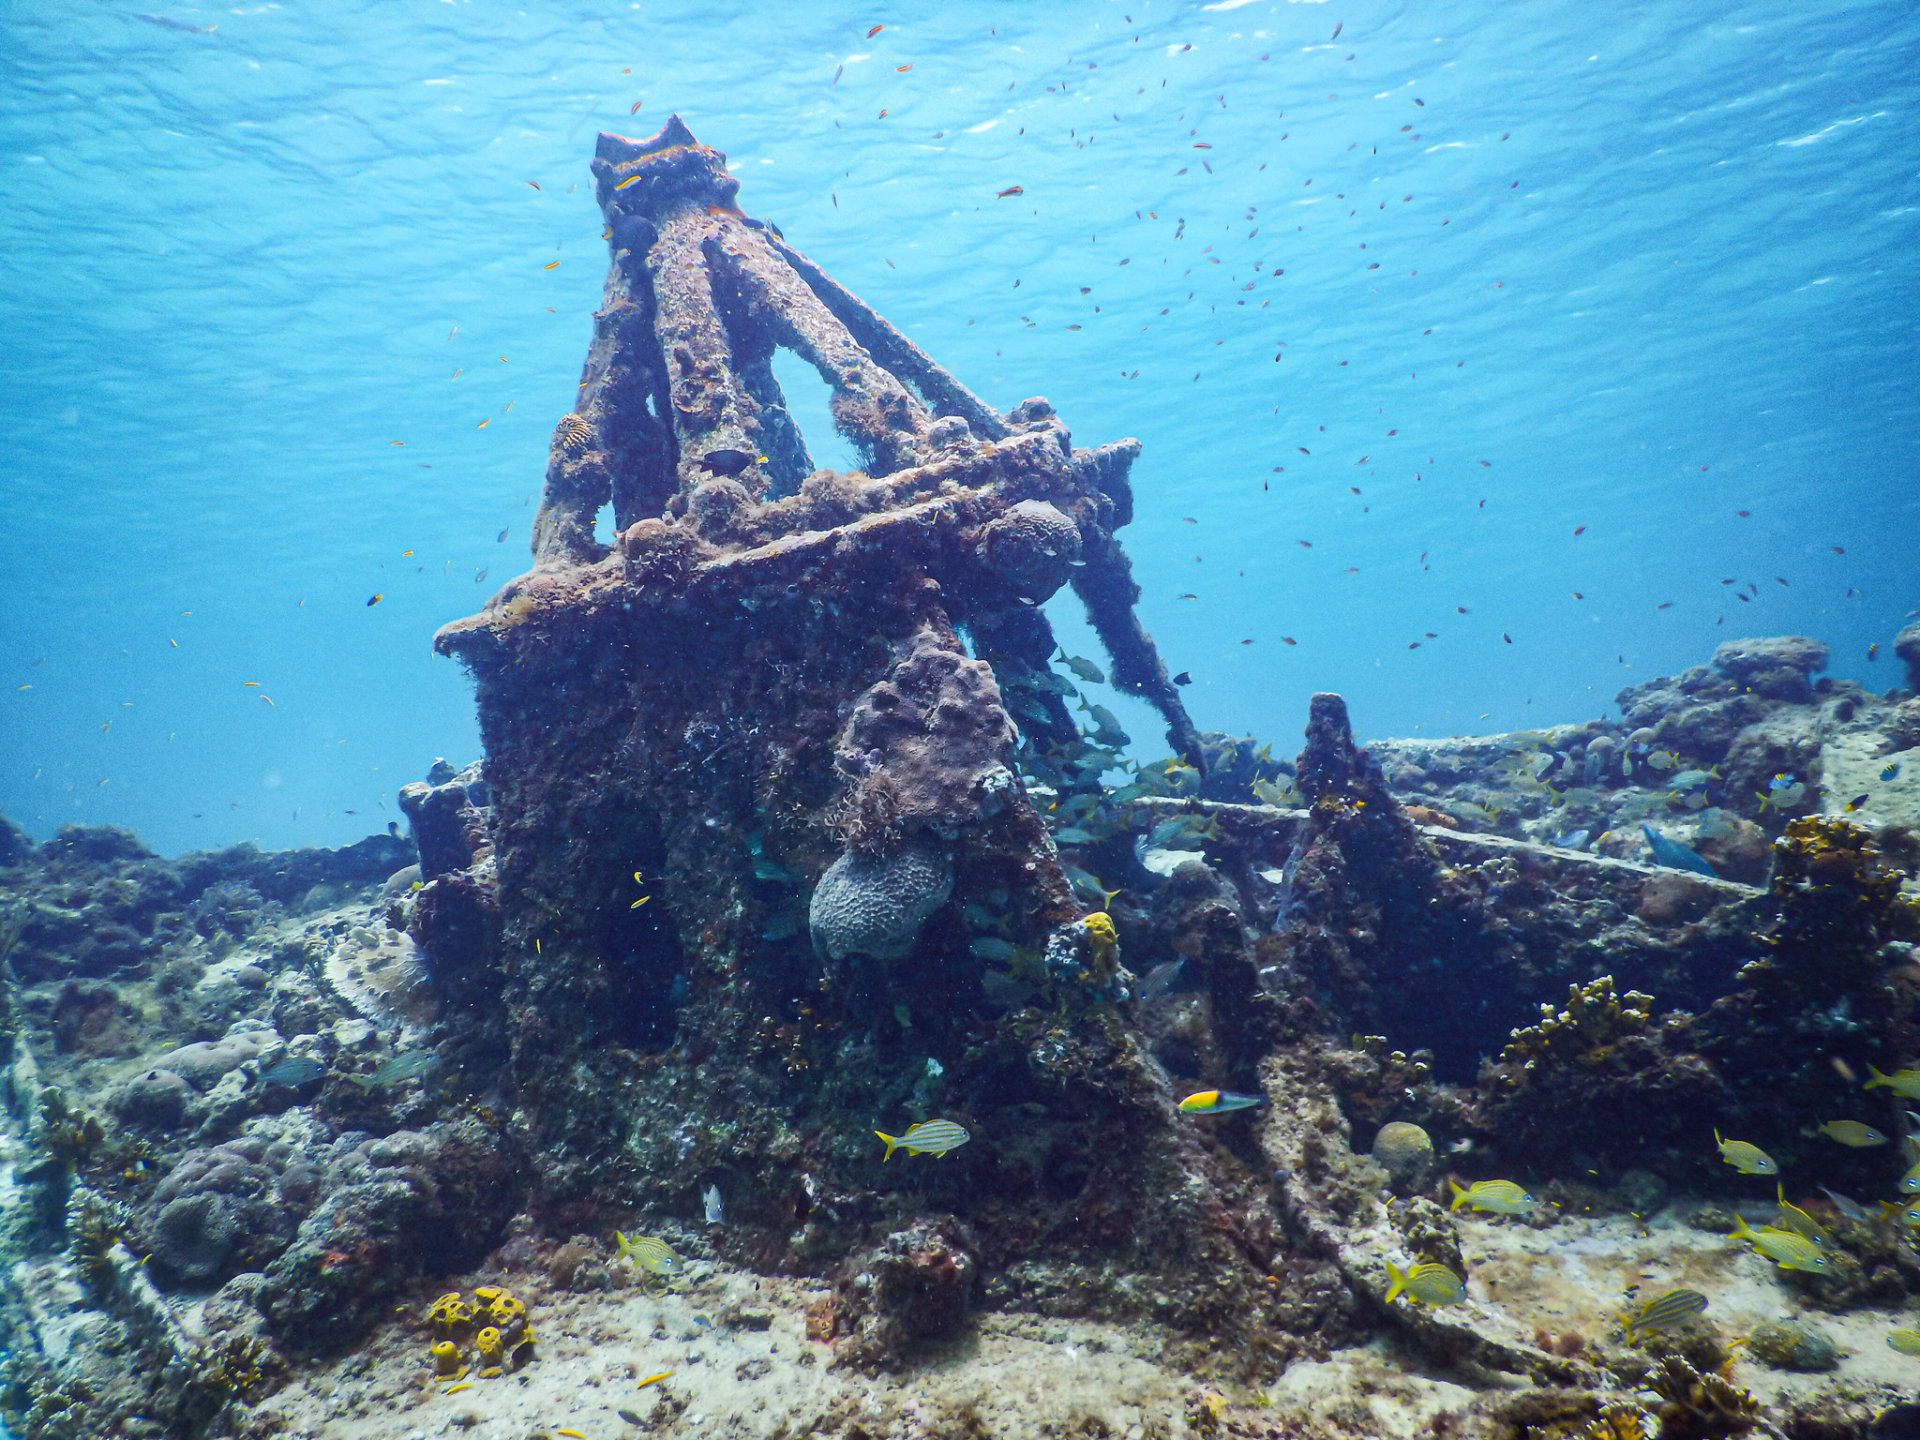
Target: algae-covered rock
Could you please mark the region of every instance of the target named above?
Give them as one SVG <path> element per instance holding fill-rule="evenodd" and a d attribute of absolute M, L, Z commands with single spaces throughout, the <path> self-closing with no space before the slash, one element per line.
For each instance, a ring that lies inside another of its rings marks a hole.
<path fill-rule="evenodd" d="M 1771 1321 L 1757 1326 L 1749 1337 L 1748 1348 L 1753 1357 L 1774 1369 L 1807 1373 L 1831 1371 L 1839 1365 L 1839 1353 L 1833 1341 L 1818 1327 L 1803 1321 Z"/>

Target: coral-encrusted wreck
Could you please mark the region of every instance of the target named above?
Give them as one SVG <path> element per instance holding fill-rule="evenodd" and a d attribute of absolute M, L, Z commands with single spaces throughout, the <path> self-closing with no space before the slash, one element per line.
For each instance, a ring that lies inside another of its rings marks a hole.
<path fill-rule="evenodd" d="M 764 224 L 741 213 L 723 158 L 674 121 L 644 143 L 603 134 L 594 166 L 614 258 L 576 408 L 555 430 L 530 572 L 435 641 L 476 676 L 492 809 L 489 852 L 427 879 L 416 930 L 454 994 L 483 996 L 466 978 L 499 970 L 503 1011 L 475 999 L 470 1060 L 505 1041 L 535 1174 L 535 1205 L 551 1225 L 620 1223 L 635 1208 L 693 1217 L 714 1185 L 730 1220 L 721 1244 L 757 1266 L 828 1270 L 899 1223 L 930 1217 L 939 1252 L 977 1254 L 1003 1276 L 1022 1258 L 1097 1253 L 1110 1281 L 1178 1270 L 1160 1308 L 1237 1304 L 1277 1247 L 1225 1220 L 1194 1225 L 1194 1183 L 1211 1184 L 1211 1161 L 1174 1114 L 1166 1080 L 1112 1004 L 1125 993 L 1113 946 L 1091 929 L 1014 764 L 1018 734 L 994 671 L 1045 669 L 1055 644 L 1039 603 L 1071 583 L 1111 653 L 1114 683 L 1158 707 L 1174 749 L 1203 764 L 1199 741 L 1132 606 L 1138 593 L 1113 532 L 1129 520 L 1133 439 L 1079 450 L 1044 399 L 997 414 Z M 802 356 L 832 388 L 835 425 L 867 458 L 864 474 L 814 469 L 769 363 L 780 347 Z M 989 908 L 1033 961 L 1027 979 L 1047 1003 L 1006 1010 L 982 999 L 983 966 L 957 917 L 963 905 Z M 933 1115 L 959 1120 L 994 1144 L 881 1169 L 874 1133 Z M 1058 694 L 1021 723 L 1079 743 Z M 1222 1212 L 1265 1213 L 1252 1195 L 1208 1202 Z M 609 504 L 614 543 L 594 538 Z"/>

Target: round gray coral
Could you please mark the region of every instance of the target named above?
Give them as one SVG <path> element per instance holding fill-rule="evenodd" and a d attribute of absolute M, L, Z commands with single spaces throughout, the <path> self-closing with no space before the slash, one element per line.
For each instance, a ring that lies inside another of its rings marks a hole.
<path fill-rule="evenodd" d="M 242 1228 L 227 1197 L 203 1191 L 174 1199 L 160 1212 L 152 1231 L 153 1258 L 167 1271 L 189 1281 L 206 1279 L 220 1269 L 231 1251 Z"/>
<path fill-rule="evenodd" d="M 927 846 L 908 844 L 881 858 L 844 853 L 826 872 L 815 891 L 810 905 L 810 929 L 816 952 L 835 961 L 857 953 L 885 961 L 902 958 L 911 952 L 923 923 L 948 899 L 952 885 L 951 865 L 944 855 Z"/>

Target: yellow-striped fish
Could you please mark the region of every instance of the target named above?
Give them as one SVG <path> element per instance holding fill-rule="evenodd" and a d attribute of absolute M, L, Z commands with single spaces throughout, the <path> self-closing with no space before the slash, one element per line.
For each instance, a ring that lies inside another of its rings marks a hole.
<path fill-rule="evenodd" d="M 1903 1192 L 1909 1194 L 1920 1193 L 1920 1162 L 1911 1167 L 1898 1183 L 1898 1188 Z"/>
<path fill-rule="evenodd" d="M 1469 1189 L 1449 1180 L 1454 1197 L 1449 1210 L 1457 1210 L 1466 1204 L 1474 1210 L 1513 1215 L 1525 1215 L 1534 1210 L 1539 1202 L 1514 1182 L 1502 1180 L 1488 1180 L 1475 1182 Z"/>
<path fill-rule="evenodd" d="M 1762 1149 L 1747 1142 L 1722 1140 L 1716 1128 L 1714 1132 L 1717 1146 L 1725 1162 L 1744 1174 L 1778 1174 L 1778 1166 Z"/>
<path fill-rule="evenodd" d="M 1410 1299 L 1431 1306 L 1455 1305 L 1464 1300 L 1466 1292 L 1463 1280 L 1447 1267 L 1436 1263 L 1423 1263 L 1414 1265 L 1404 1273 L 1389 1259 L 1385 1264 L 1391 1283 L 1385 1298 L 1387 1304 L 1403 1292 Z"/>
<path fill-rule="evenodd" d="M 1824 1123 L 1817 1127 L 1819 1132 L 1838 1142 L 1853 1148 L 1870 1148 L 1888 1143 L 1888 1137 L 1883 1133 L 1858 1121 L 1850 1120 L 1837 1120 Z"/>
<path fill-rule="evenodd" d="M 1785 1200 L 1783 1184 L 1777 1184 L 1777 1202 L 1779 1213 L 1779 1228 L 1790 1231 L 1823 1246 L 1831 1243 L 1831 1236 L 1813 1217 Z"/>
<path fill-rule="evenodd" d="M 1689 1289 L 1675 1289 L 1649 1300 L 1626 1317 L 1626 1326 L 1630 1339 L 1637 1333 L 1658 1331 L 1677 1328 L 1705 1311 L 1708 1305 L 1707 1297 L 1697 1291 Z"/>
<path fill-rule="evenodd" d="M 1891 1331 L 1887 1337 L 1887 1344 L 1895 1350 L 1906 1355 L 1920 1357 L 1920 1330 L 1903 1328 Z"/>
<path fill-rule="evenodd" d="M 971 1137 L 967 1130 L 955 1122 L 947 1120 L 932 1120 L 916 1123 L 898 1138 L 878 1131 L 873 1132 L 887 1144 L 883 1161 L 890 1159 L 895 1147 L 905 1147 L 909 1155 L 925 1153 L 943 1156 L 967 1142 Z"/>
<path fill-rule="evenodd" d="M 1870 1080 L 1862 1087 L 1867 1090 L 1883 1086 L 1893 1089 L 1896 1093 L 1911 1099 L 1920 1099 L 1920 1070 L 1905 1067 L 1891 1075 L 1884 1074 L 1869 1063 Z"/>
<path fill-rule="evenodd" d="M 1740 1217 L 1733 1232 L 1735 1238 L 1747 1241 L 1758 1251 L 1783 1268 L 1822 1273 L 1829 1269 L 1829 1261 L 1819 1245 L 1805 1237 L 1789 1231 L 1766 1227 L 1756 1231 L 1748 1227 L 1744 1219 Z"/>
<path fill-rule="evenodd" d="M 655 1237 L 641 1236 L 629 1238 L 616 1230 L 616 1239 L 620 1253 L 631 1259 L 651 1273 L 666 1276 L 676 1273 L 681 1264 L 680 1258 L 668 1243 Z"/>

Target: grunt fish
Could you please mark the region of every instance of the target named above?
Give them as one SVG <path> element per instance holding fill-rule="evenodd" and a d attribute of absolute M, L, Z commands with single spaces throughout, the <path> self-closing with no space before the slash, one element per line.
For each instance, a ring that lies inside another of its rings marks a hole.
<path fill-rule="evenodd" d="M 1626 1317 L 1626 1327 L 1630 1339 L 1637 1333 L 1677 1329 L 1708 1308 L 1708 1298 L 1697 1291 L 1683 1288 L 1667 1292 L 1648 1301 Z"/>
<path fill-rule="evenodd" d="M 1890 1075 L 1884 1074 L 1869 1063 L 1868 1068 L 1871 1079 L 1861 1088 L 1868 1090 L 1884 1086 L 1892 1089 L 1895 1093 L 1911 1099 L 1920 1099 L 1920 1070 L 1903 1068 Z"/>
<path fill-rule="evenodd" d="M 1454 1197 L 1449 1209 L 1458 1210 L 1464 1204 L 1475 1210 L 1514 1215 L 1530 1214 L 1540 1203 L 1519 1186 L 1507 1180 L 1484 1180 L 1476 1182 L 1469 1188 L 1464 1188 L 1456 1182 L 1449 1181 Z"/>
<path fill-rule="evenodd" d="M 926 1153 L 943 1156 L 967 1142 L 971 1138 L 969 1132 L 957 1123 L 947 1120 L 932 1120 L 916 1123 L 898 1138 L 881 1132 L 874 1132 L 887 1146 L 883 1161 L 890 1159 L 895 1147 L 905 1147 L 909 1155 Z"/>
<path fill-rule="evenodd" d="M 1733 1236 L 1749 1243 L 1759 1252 L 1783 1268 L 1822 1273 L 1829 1269 L 1830 1263 L 1820 1246 L 1801 1235 L 1771 1227 L 1763 1227 L 1757 1231 L 1750 1228 L 1743 1218 L 1738 1218 Z"/>
<path fill-rule="evenodd" d="M 1831 1243 L 1832 1236 L 1807 1213 L 1785 1200 L 1783 1183 L 1777 1183 L 1777 1202 L 1780 1222 L 1778 1228 L 1790 1231 L 1823 1247 Z"/>
<path fill-rule="evenodd" d="M 1778 1174 L 1778 1166 L 1762 1149 L 1747 1142 L 1722 1140 L 1716 1128 L 1714 1133 L 1717 1146 L 1725 1161 L 1742 1174 Z"/>
<path fill-rule="evenodd" d="M 1435 1263 L 1416 1264 L 1403 1273 L 1391 1260 L 1385 1262 L 1391 1283 L 1384 1300 L 1388 1304 L 1403 1292 L 1409 1299 L 1431 1306 L 1455 1305 L 1465 1299 L 1465 1285 L 1461 1278 L 1445 1266 Z"/>
<path fill-rule="evenodd" d="M 1887 1344 L 1893 1349 L 1903 1354 L 1920 1357 L 1920 1330 L 1902 1328 L 1890 1332 L 1887 1337 Z"/>
<path fill-rule="evenodd" d="M 1853 1148 L 1870 1148 L 1888 1143 L 1888 1137 L 1883 1133 L 1858 1121 L 1850 1120 L 1837 1120 L 1824 1123 L 1817 1127 L 1819 1132 L 1838 1142 Z"/>
<path fill-rule="evenodd" d="M 681 1266 L 681 1259 L 668 1243 L 655 1237 L 644 1236 L 628 1237 L 616 1230 L 615 1235 L 619 1251 L 624 1256 L 634 1261 L 650 1273 L 665 1276 L 675 1273 Z"/>

